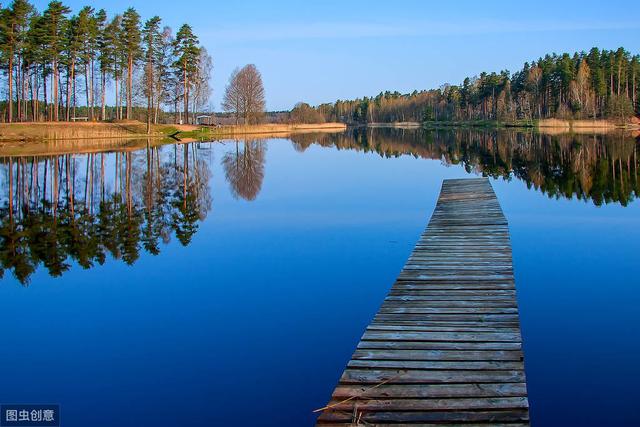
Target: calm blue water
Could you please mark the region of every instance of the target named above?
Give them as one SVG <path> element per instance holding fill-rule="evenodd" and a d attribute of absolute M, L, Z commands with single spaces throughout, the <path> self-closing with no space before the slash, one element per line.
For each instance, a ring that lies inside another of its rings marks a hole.
<path fill-rule="evenodd" d="M 163 214 L 168 224 L 159 235 L 159 255 L 150 255 L 142 241 L 133 243 L 138 257 L 130 265 L 106 252 L 103 266 L 95 259 L 85 268 L 69 256 L 69 268 L 56 278 L 37 260 L 32 274 L 17 273 L 10 261 L 31 256 L 8 241 L 9 168 L 13 168 L 13 205 L 33 173 L 32 160 L 2 160 L 1 188 L 4 206 L 2 258 L 5 273 L 0 285 L 0 403 L 59 403 L 64 426 L 299 426 L 314 425 L 312 410 L 324 406 L 362 333 L 396 277 L 433 210 L 442 179 L 513 170 L 522 177 L 525 162 L 533 183 L 561 175 L 561 163 L 574 172 L 593 170 L 579 181 L 587 188 L 611 184 L 611 163 L 626 190 L 599 207 L 585 190 L 586 200 L 551 197 L 516 177 L 491 180 L 510 223 L 533 426 L 632 426 L 639 421 L 640 290 L 638 274 L 640 246 L 640 203 L 629 199 L 634 177 L 638 178 L 637 142 L 538 140 L 546 161 L 531 146 L 518 155 L 513 149 L 518 139 L 505 143 L 511 154 L 490 134 L 480 150 L 454 146 L 474 142 L 479 136 L 468 134 L 379 133 L 366 137 L 318 137 L 242 142 L 227 141 L 189 146 L 165 146 L 151 152 L 150 163 L 145 149 L 127 155 L 74 156 L 76 202 L 93 198 L 92 213 L 99 211 L 101 159 L 105 163 L 104 186 L 107 196 L 123 188 L 124 218 L 133 218 L 132 210 L 145 211 L 149 163 L 165 165 L 166 200 L 154 202 L 172 207 Z M 179 221 L 198 199 L 198 212 L 191 222 Z M 174 234 L 191 224 L 186 247 Z M 81 228 L 88 237 L 79 247 L 88 247 L 96 228 Z M 16 224 L 29 215 L 15 208 L 11 216 Z M 63 183 L 58 214 L 62 218 L 66 201 Z M 43 158 L 38 160 L 39 180 L 44 178 Z M 91 181 L 85 181 L 87 160 L 92 167 Z M 63 238 L 58 250 L 74 246 Z M 603 156 L 603 167 L 589 166 Z M 64 178 L 62 156 L 58 173 Z M 184 182 L 195 183 L 184 193 Z M 52 188 L 51 173 L 44 188 Z M 22 239 L 30 226 L 22 226 Z"/>

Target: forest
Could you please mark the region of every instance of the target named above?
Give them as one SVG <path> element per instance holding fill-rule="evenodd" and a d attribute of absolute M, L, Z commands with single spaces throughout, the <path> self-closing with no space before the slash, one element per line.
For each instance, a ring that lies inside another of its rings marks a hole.
<path fill-rule="evenodd" d="M 157 124 L 168 109 L 173 111 L 177 121 L 190 122 L 190 116 L 208 103 L 210 92 L 209 82 L 212 66 L 211 58 L 188 24 L 184 24 L 174 33 L 157 15 L 144 21 L 134 8 L 109 16 L 105 10 L 86 6 L 75 14 L 60 1 L 51 1 L 41 13 L 27 0 L 13 0 L 8 7 L 0 7 L 0 68 L 3 74 L 0 78 L 0 122 L 40 121 L 101 120 L 135 119 Z"/>
<path fill-rule="evenodd" d="M 305 122 L 309 120 L 338 121 L 352 124 L 401 122 L 472 121 L 486 120 L 508 122 L 521 121 L 526 123 L 534 120 L 551 118 L 564 119 L 612 119 L 618 122 L 627 121 L 632 115 L 640 113 L 640 103 L 638 97 L 638 81 L 640 77 L 640 56 L 631 54 L 622 47 L 616 50 L 604 50 L 594 47 L 588 52 L 556 54 L 549 54 L 530 63 L 525 63 L 522 69 L 514 73 L 505 70 L 500 72 L 483 72 L 478 76 L 465 78 L 461 85 L 444 84 L 438 89 L 417 91 L 407 94 L 386 91 L 374 97 L 367 97 L 351 100 L 341 100 L 312 108 L 305 104 L 298 104 L 292 112 L 292 120 Z"/>

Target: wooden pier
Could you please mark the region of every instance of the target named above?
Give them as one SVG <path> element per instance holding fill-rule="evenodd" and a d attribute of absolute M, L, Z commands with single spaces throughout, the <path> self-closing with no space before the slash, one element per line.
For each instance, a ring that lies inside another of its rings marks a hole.
<path fill-rule="evenodd" d="M 428 226 L 375 317 L 364 333 L 329 402 L 318 417 L 318 425 L 346 425 L 357 426 L 415 424 L 426 426 L 444 425 L 485 426 L 529 426 L 529 412 L 508 224 L 488 179 L 444 180 L 436 208 Z"/>

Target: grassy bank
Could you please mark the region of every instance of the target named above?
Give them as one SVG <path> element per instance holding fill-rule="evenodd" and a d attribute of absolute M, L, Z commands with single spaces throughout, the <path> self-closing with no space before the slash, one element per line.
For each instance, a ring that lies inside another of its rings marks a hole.
<path fill-rule="evenodd" d="M 161 137 L 165 136 L 157 126 L 153 128 L 151 135 L 147 135 L 146 124 L 135 121 L 122 121 L 118 122 L 93 123 L 89 122 L 39 122 L 0 124 L 0 141 L 47 141 L 89 139 L 127 138 L 140 137 Z"/>
<path fill-rule="evenodd" d="M 323 123 L 321 124 L 271 124 L 249 125 L 235 125 L 212 127 L 179 127 L 173 135 L 181 140 L 190 139 L 212 139 L 224 137 L 246 136 L 259 137 L 265 137 L 307 132 L 338 132 L 346 130 L 346 125 L 341 123 Z"/>

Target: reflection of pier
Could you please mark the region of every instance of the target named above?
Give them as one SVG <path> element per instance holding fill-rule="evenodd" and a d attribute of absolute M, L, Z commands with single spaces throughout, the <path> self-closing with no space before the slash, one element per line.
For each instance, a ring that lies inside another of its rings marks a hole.
<path fill-rule="evenodd" d="M 367 425 L 390 424 L 445 424 L 458 423 L 528 425 L 529 415 L 508 225 L 488 179 L 444 180 L 437 206 L 429 224 L 380 309 L 366 331 L 340 379 L 329 403 L 318 420 L 319 425 L 332 424 Z"/>

